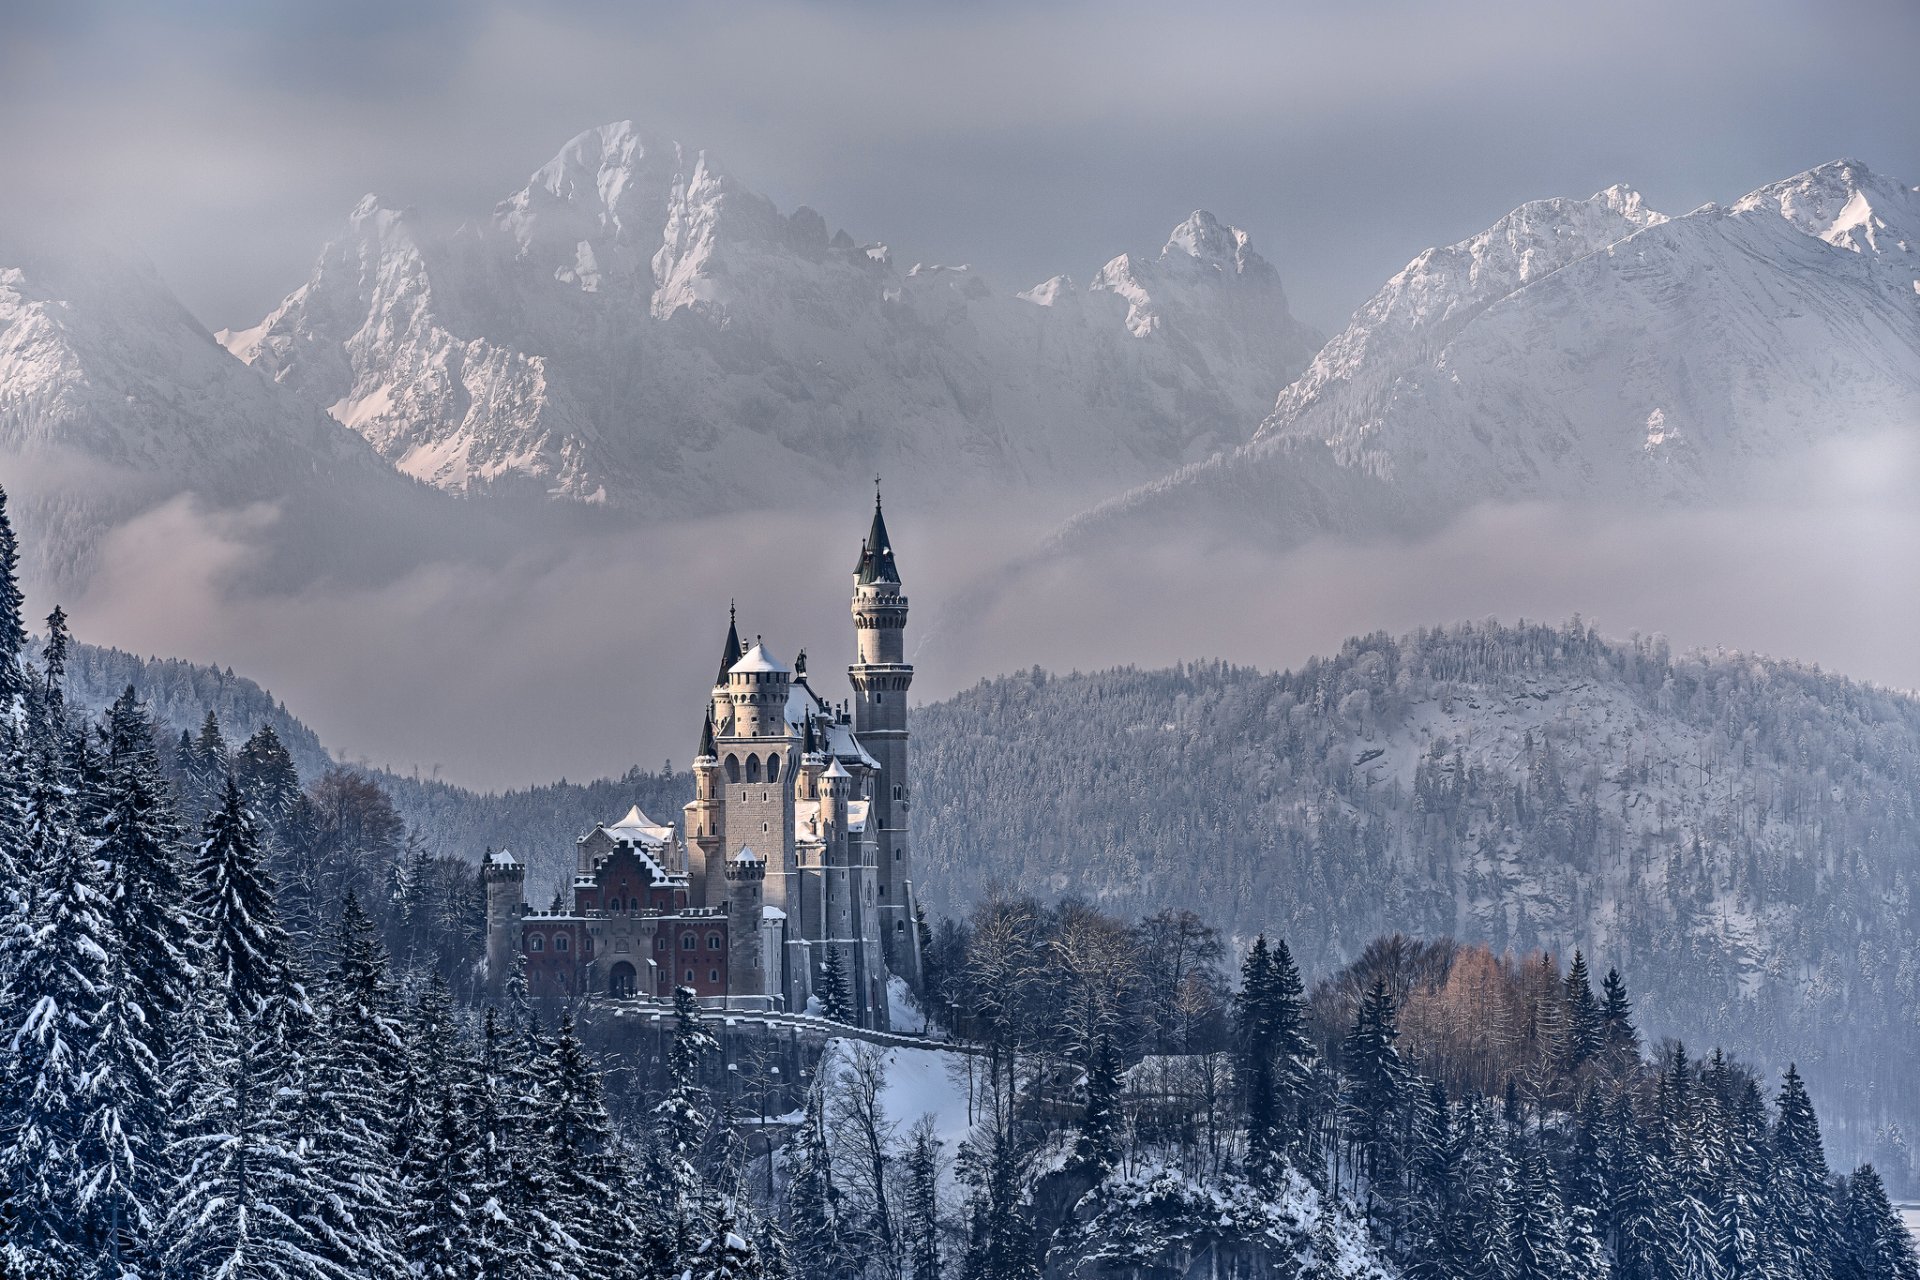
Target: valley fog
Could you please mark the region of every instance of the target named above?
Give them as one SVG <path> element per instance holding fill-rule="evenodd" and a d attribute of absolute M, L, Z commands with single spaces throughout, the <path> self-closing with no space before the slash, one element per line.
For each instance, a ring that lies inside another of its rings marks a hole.
<path fill-rule="evenodd" d="M 377 586 L 314 586 L 286 595 L 235 586 L 274 531 L 271 509 L 217 515 L 179 499 L 134 520 L 103 542 L 100 572 L 67 606 L 82 640 L 224 665 L 265 685 L 344 757 L 486 789 L 609 775 L 691 757 L 732 599 L 745 637 L 760 634 L 783 661 L 806 648 L 818 689 L 839 701 L 852 648 L 849 577 L 868 515 L 864 508 L 762 514 L 600 534 L 548 535 L 507 560 L 423 561 Z M 1896 500 L 1899 452 L 1888 448 L 1823 472 L 1837 481 L 1799 504 L 1696 512 L 1623 513 L 1537 505 L 1482 507 L 1420 541 L 1320 541 L 1287 551 L 1178 536 L 1061 557 L 1032 555 L 1059 515 L 1046 501 L 962 513 L 887 507 L 908 597 L 916 701 L 938 700 L 984 677 L 1035 665 L 1059 672 L 1213 657 L 1272 670 L 1292 666 L 1370 630 L 1395 632 L 1467 618 L 1562 620 L 1578 612 L 1608 635 L 1663 632 L 1675 647 L 1725 647 L 1794 658 L 1892 687 L 1920 687 L 1920 599 L 1908 568 L 1920 555 L 1920 515 Z M 28 603 L 37 617 L 55 601 L 35 590 Z"/>

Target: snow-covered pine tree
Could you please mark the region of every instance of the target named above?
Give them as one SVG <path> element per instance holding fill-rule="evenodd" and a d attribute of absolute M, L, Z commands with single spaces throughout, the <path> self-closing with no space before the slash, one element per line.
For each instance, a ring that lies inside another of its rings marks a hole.
<path fill-rule="evenodd" d="M 713 1231 L 691 1258 L 683 1280 L 762 1280 L 764 1270 L 758 1252 L 740 1228 L 732 1201 L 725 1201 L 719 1210 Z"/>
<path fill-rule="evenodd" d="M 1610 1192 L 1611 1242 L 1617 1280 L 1664 1280 L 1674 1237 L 1667 1176 L 1661 1152 L 1648 1142 L 1628 1095 L 1622 1092 L 1611 1107 L 1606 1137 L 1605 1154 Z"/>
<path fill-rule="evenodd" d="M 299 775 L 291 757 L 271 724 L 262 724 L 246 741 L 235 755 L 234 770 L 248 808 L 269 831 L 278 831 L 287 820 L 301 792 Z"/>
<path fill-rule="evenodd" d="M 821 1003 L 821 1015 L 833 1021 L 846 1023 L 852 1021 L 852 1003 L 848 978 L 838 947 L 830 943 L 826 945 L 822 964 L 820 986 L 817 995 Z"/>
<path fill-rule="evenodd" d="M 305 1215 L 321 1193 L 305 1151 L 295 1135 L 287 1082 L 290 1075 L 275 1035 L 256 1036 L 248 1025 L 233 1022 L 228 1001 L 207 998 L 194 1014 L 205 1057 L 203 1073 L 171 1154 L 178 1170 L 161 1227 L 162 1274 L 167 1277 L 218 1277 L 222 1280 L 364 1280 L 365 1273 L 335 1261 Z"/>
<path fill-rule="evenodd" d="M 1763 1209 L 1769 1183 L 1766 1105 L 1756 1082 L 1749 1078 L 1722 1112 L 1713 1137 L 1713 1201 L 1714 1245 L 1720 1273 L 1728 1277 L 1764 1276 L 1769 1270 L 1774 1254 L 1766 1245 L 1768 1224 Z"/>
<path fill-rule="evenodd" d="M 14 715 L 30 688 L 24 660 L 27 638 L 24 622 L 24 597 L 18 582 L 18 543 L 7 509 L 7 494 L 0 488 L 0 713 Z"/>
<path fill-rule="evenodd" d="M 1036 1280 L 1040 1273 L 1040 1250 L 1025 1193 L 1031 1155 L 1011 1125 L 988 1123 L 982 1125 L 963 1153 L 961 1172 L 972 1188 L 968 1246 L 963 1265 L 964 1280 Z"/>
<path fill-rule="evenodd" d="M 1600 1008 L 1602 1053 L 1615 1071 L 1627 1069 L 1638 1062 L 1639 1054 L 1638 1032 L 1632 1020 L 1632 1005 L 1624 980 L 1617 969 L 1610 968 L 1604 980 Z"/>
<path fill-rule="evenodd" d="M 1581 951 L 1577 949 L 1563 983 L 1567 1010 L 1561 1065 L 1564 1072 L 1574 1072 L 1599 1055 L 1604 1045 L 1605 1030 L 1601 1007 L 1593 992 L 1587 963 Z"/>
<path fill-rule="evenodd" d="M 824 1073 L 817 1073 L 809 1086 L 801 1122 L 783 1152 L 787 1178 L 785 1210 L 786 1231 L 800 1276 L 810 1277 L 838 1277 L 845 1260 L 840 1223 L 840 1192 L 834 1181 L 831 1154 L 826 1135 Z"/>
<path fill-rule="evenodd" d="M 1510 1229 L 1514 1263 L 1511 1280 L 1564 1280 L 1570 1271 L 1564 1210 L 1545 1159 L 1538 1151 L 1530 1151 L 1517 1160 L 1518 1178 Z"/>
<path fill-rule="evenodd" d="M 228 746 L 216 713 L 210 707 L 206 712 L 197 735 L 193 738 L 186 759 L 184 798 L 189 818 L 202 821 L 221 802 L 225 784 L 233 769 Z"/>
<path fill-rule="evenodd" d="M 1773 1132 L 1769 1244 L 1777 1253 L 1789 1280 L 1828 1280 L 1837 1246 L 1835 1223 L 1837 1211 L 1814 1108 L 1795 1066 L 1790 1064 L 1784 1077 L 1776 1108 L 1776 1124 Z"/>
<path fill-rule="evenodd" d="M 1920 1262 L 1913 1239 L 1889 1201 L 1882 1180 L 1870 1163 L 1858 1167 L 1850 1178 L 1841 1230 L 1841 1244 L 1833 1268 L 1834 1280 L 1920 1280 Z"/>
<path fill-rule="evenodd" d="M 388 1150 L 396 1119 L 392 1091 L 403 1050 L 385 956 L 370 919 L 351 894 L 342 907 L 332 944 L 332 962 L 318 983 L 317 1033 L 305 1058 L 305 1085 L 300 1092 L 297 1127 L 310 1155 L 321 1196 L 307 1213 L 329 1257 L 343 1265 L 360 1265 L 370 1278 L 399 1273 L 400 1188 Z"/>
<path fill-rule="evenodd" d="M 700 1244 L 711 1213 L 707 1188 L 695 1162 L 708 1126 L 704 1092 L 698 1080 L 699 1062 L 719 1046 L 702 1022 L 695 993 L 683 985 L 674 992 L 674 1024 L 667 1059 L 667 1093 L 655 1109 L 660 1147 L 660 1181 L 653 1189 L 667 1218 L 674 1267 L 684 1266 Z"/>
<path fill-rule="evenodd" d="M 905 1181 L 905 1239 L 907 1270 L 910 1280 L 941 1280 L 942 1258 L 940 1243 L 941 1219 L 939 1200 L 939 1160 L 940 1146 L 931 1116 L 922 1116 L 909 1130 L 904 1161 Z"/>
<path fill-rule="evenodd" d="M 256 827 L 232 778 L 226 779 L 219 804 L 207 819 L 195 863 L 190 898 L 201 929 L 206 980 L 227 994 L 230 1016 L 239 1027 L 259 1024 L 264 1019 L 285 1017 L 294 991 L 291 942 L 278 918 L 273 880 L 264 863 Z"/>
<path fill-rule="evenodd" d="M 451 999 L 437 973 L 420 999 L 412 1024 L 409 1049 L 418 1064 L 414 1070 L 416 1115 L 409 1121 L 409 1142 L 401 1167 L 405 1201 L 403 1219 L 404 1251 L 408 1273 L 423 1280 L 467 1280 L 475 1258 L 489 1235 L 472 1193 L 482 1165 L 474 1113 L 476 1083 L 471 1065 L 457 1040 L 451 1016 Z"/>
<path fill-rule="evenodd" d="M 1257 937 L 1242 966 L 1242 987 L 1235 1000 L 1236 1024 L 1236 1082 L 1246 1117 L 1246 1148 L 1244 1161 L 1246 1177 L 1258 1187 L 1272 1187 L 1279 1174 L 1284 1143 L 1275 1064 L 1276 1049 L 1271 1004 L 1274 986 L 1272 957 L 1263 934 Z"/>
<path fill-rule="evenodd" d="M 89 1177 L 87 1122 L 93 1109 L 87 1073 L 94 1063 L 115 944 L 98 865 L 72 825 L 69 796 L 56 756 L 37 760 L 30 797 L 24 862 L 34 882 L 24 937 L 15 940 L 6 1005 L 10 1020 L 0 1047 L 0 1202 L 7 1277 L 52 1279 L 80 1274 L 95 1244 L 74 1212 L 74 1202 Z"/>
<path fill-rule="evenodd" d="M 1377 978 L 1363 999 L 1354 1025 L 1343 1042 L 1341 1064 L 1348 1085 L 1342 1103 L 1348 1143 L 1357 1152 L 1356 1174 L 1364 1174 L 1367 1211 L 1370 1220 L 1377 1197 L 1391 1197 L 1397 1175 L 1397 1113 L 1403 1108 L 1410 1075 L 1393 1042 L 1399 1037 L 1394 1001 L 1384 978 Z"/>
<path fill-rule="evenodd" d="M 610 1166 L 614 1149 L 612 1127 L 601 1096 L 600 1079 L 575 1033 L 570 1014 L 560 1022 L 542 1085 L 535 1122 L 543 1156 L 548 1215 L 570 1257 L 565 1264 L 571 1271 L 593 1274 L 612 1273 L 622 1261 L 609 1250 L 605 1225 L 611 1218 L 632 1210 L 619 1202 Z"/>
<path fill-rule="evenodd" d="M 1086 1068 L 1085 1103 L 1075 1144 L 1072 1165 L 1097 1183 L 1107 1177 L 1117 1166 L 1121 1150 L 1123 1117 L 1120 1106 L 1121 1076 L 1118 1059 L 1110 1036 L 1103 1033 Z"/>
<path fill-rule="evenodd" d="M 121 1064 L 134 1083 L 127 1122 L 157 1143 L 165 1125 L 160 1110 L 160 1074 L 174 1026 L 184 1010 L 193 979 L 194 941 L 181 869 L 181 831 L 170 804 L 152 743 L 150 720 L 130 690 L 114 705 L 107 722 L 108 750 L 99 784 L 102 809 L 94 856 L 104 865 L 115 941 L 115 998 L 128 1006 L 116 1019 L 141 1042 L 138 1051 Z"/>

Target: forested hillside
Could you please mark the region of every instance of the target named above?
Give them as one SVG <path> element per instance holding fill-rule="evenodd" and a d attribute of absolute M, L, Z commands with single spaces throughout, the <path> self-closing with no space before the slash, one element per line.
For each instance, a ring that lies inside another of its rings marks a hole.
<path fill-rule="evenodd" d="M 1920 800 L 1920 703 L 1796 664 L 1732 655 L 1671 655 L 1659 640 L 1607 643 L 1588 628 L 1474 626 L 1352 641 L 1336 656 L 1280 676 L 1215 664 L 1054 677 L 1036 671 L 994 680 L 915 713 L 915 840 L 921 896 L 934 916 L 960 913 L 994 881 L 1043 895 L 1079 894 L 1121 913 L 1188 905 L 1214 919 L 1242 947 L 1260 929 L 1283 931 L 1309 966 L 1344 964 L 1380 932 L 1449 935 L 1522 951 L 1560 938 L 1648 975 L 1647 1027 L 1713 1039 L 1774 1069 L 1795 1057 L 1809 1072 L 1841 1151 L 1874 1158 L 1897 1188 L 1920 1188 L 1920 1103 L 1899 1065 L 1920 1051 Z M 685 774 L 634 770 L 620 778 L 482 796 L 447 784 L 370 771 L 423 851 L 464 861 L 489 846 L 514 848 L 532 867 L 528 893 L 539 902 L 561 881 L 578 834 L 636 802 L 657 819 L 673 820 L 688 790 Z M 232 742 L 271 722 L 309 782 L 325 774 L 320 743 L 259 687 L 230 673 L 75 646 L 73 701 L 101 707 L 132 682 L 174 736 L 215 708 Z"/>
<path fill-rule="evenodd" d="M 953 700 L 922 709 L 915 724 L 915 849 L 923 899 L 940 905 L 970 901 L 995 881 L 1043 895 L 1080 894 L 1120 913 L 1193 906 L 1243 942 L 1261 928 L 1285 933 L 1309 968 L 1344 962 L 1379 932 L 1451 935 L 1522 951 L 1558 939 L 1645 976 L 1649 1029 L 1712 1039 L 1777 1070 L 1791 1057 L 1814 1068 L 1836 1140 L 1850 1156 L 1869 1152 L 1902 1184 L 1913 1181 L 1920 1106 L 1909 1068 L 1920 1048 L 1920 702 L 1811 669 L 1738 655 L 1670 655 L 1662 641 L 1607 642 L 1577 622 L 1566 627 L 1477 625 L 1350 641 L 1338 655 L 1277 676 L 1215 664 L 1052 677 L 1036 671 L 985 682 Z"/>

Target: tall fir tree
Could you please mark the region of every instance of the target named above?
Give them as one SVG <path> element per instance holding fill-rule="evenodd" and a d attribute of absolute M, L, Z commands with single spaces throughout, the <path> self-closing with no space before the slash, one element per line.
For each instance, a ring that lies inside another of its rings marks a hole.
<path fill-rule="evenodd" d="M 941 1219 L 939 1196 L 939 1167 L 940 1145 L 931 1117 L 923 1116 L 909 1131 L 904 1162 L 905 1184 L 905 1236 L 907 1269 L 910 1280 L 942 1280 Z"/>
<path fill-rule="evenodd" d="M 1601 1006 L 1592 989 L 1588 966 L 1582 952 L 1577 948 L 1563 984 L 1567 1011 L 1561 1068 L 1571 1074 L 1601 1054 L 1605 1041 L 1605 1025 Z"/>
<path fill-rule="evenodd" d="M 77 1276 L 94 1244 L 73 1211 L 77 1196 L 101 1167 L 88 1161 L 88 1121 L 100 1108 L 89 1086 L 89 1072 L 96 1064 L 115 941 L 97 863 L 72 826 L 68 792 L 54 758 L 40 760 L 30 798 L 24 862 L 34 882 L 25 936 L 16 940 L 6 1003 L 11 1025 L 4 1028 L 4 1070 L 0 1075 L 0 1192 L 4 1197 L 4 1245 L 8 1280 Z"/>
<path fill-rule="evenodd" d="M 672 1253 L 671 1267 L 682 1266 L 700 1244 L 711 1209 L 696 1160 L 708 1127 L 705 1093 L 699 1082 L 700 1064 L 707 1055 L 717 1050 L 718 1044 L 703 1023 L 694 990 L 681 985 L 674 992 L 674 1023 L 667 1059 L 667 1093 L 654 1110 L 658 1125 L 661 1177 L 654 1190 L 662 1199 Z"/>
<path fill-rule="evenodd" d="M 1840 1228 L 1840 1245 L 1833 1268 L 1834 1280 L 1920 1280 L 1920 1261 L 1913 1236 L 1906 1229 L 1887 1196 L 1881 1177 L 1870 1163 L 1857 1168 L 1849 1180 L 1844 1213 Z"/>
<path fill-rule="evenodd" d="M 1384 978 L 1376 979 L 1362 1001 L 1354 1025 L 1343 1042 L 1341 1066 L 1348 1083 L 1342 1103 L 1349 1143 L 1357 1155 L 1356 1172 L 1366 1179 L 1363 1190 L 1371 1218 L 1377 1198 L 1391 1197 L 1397 1172 L 1396 1143 L 1398 1113 L 1403 1108 L 1410 1077 L 1394 1043 L 1399 1036 L 1394 1001 Z"/>
<path fill-rule="evenodd" d="M 24 596 L 18 582 L 19 554 L 17 540 L 10 518 L 6 492 L 0 488 L 0 712 L 12 714 L 18 703 L 25 698 L 29 688 L 25 660 L 27 637 L 24 621 Z"/>
<path fill-rule="evenodd" d="M 821 1003 L 821 1015 L 833 1021 L 846 1023 L 852 1021 L 852 1002 L 848 977 L 838 946 L 828 943 L 825 948 L 817 997 Z"/>
<path fill-rule="evenodd" d="M 196 860 L 191 895 L 192 906 L 203 931 L 203 960 L 209 981 L 226 993 L 232 1020 L 240 1026 L 285 1018 L 288 1005 L 295 999 L 291 941 L 279 921 L 273 878 L 263 862 L 257 828 L 245 808 L 238 786 L 229 778 L 223 788 L 220 805 L 208 816 Z"/>
<path fill-rule="evenodd" d="M 1772 1144 L 1772 1184 L 1769 1244 L 1776 1251 L 1790 1280 L 1829 1280 L 1837 1243 L 1835 1225 L 1836 1208 L 1814 1107 L 1795 1065 L 1788 1065 L 1777 1102 Z"/>
<path fill-rule="evenodd" d="M 342 1265 L 358 1262 L 372 1278 L 400 1271 L 400 1184 L 394 1173 L 388 1145 L 397 1120 L 391 1092 L 405 1050 L 395 1014 L 386 956 L 368 916 L 351 894 L 343 904 L 332 944 L 332 962 L 318 983 L 317 1034 L 304 1060 L 306 1077 L 298 1117 L 298 1131 L 315 1164 L 321 1195 L 308 1212 L 327 1254 Z"/>

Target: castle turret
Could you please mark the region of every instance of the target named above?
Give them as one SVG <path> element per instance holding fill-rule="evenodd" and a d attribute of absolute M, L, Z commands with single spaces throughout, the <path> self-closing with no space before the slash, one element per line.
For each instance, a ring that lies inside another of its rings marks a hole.
<path fill-rule="evenodd" d="M 718 902 L 721 889 L 723 842 L 723 776 L 716 743 L 713 713 L 710 709 L 704 721 L 700 744 L 692 766 L 695 791 L 694 799 L 683 808 L 683 828 L 687 852 L 689 881 L 696 889 L 700 903 Z"/>
<path fill-rule="evenodd" d="M 525 868 L 510 852 L 489 850 L 483 859 L 482 876 L 486 898 L 487 958 L 487 982 L 489 990 L 497 995 L 503 990 L 520 954 L 521 921 L 525 908 Z"/>
<path fill-rule="evenodd" d="M 748 847 L 743 847 L 725 863 L 726 904 L 729 926 L 729 995 L 760 997 L 778 993 L 771 991 L 768 963 L 779 955 L 779 945 L 769 946 L 766 934 L 768 920 L 764 902 L 764 887 L 767 870 L 767 861 Z"/>
<path fill-rule="evenodd" d="M 904 636 L 908 607 L 877 490 L 872 522 L 855 569 L 852 609 L 856 630 L 856 661 L 848 670 L 854 692 L 853 723 L 860 744 L 879 762 L 866 826 L 876 844 L 878 917 L 887 968 L 917 986 L 920 972 L 908 834 L 909 788 L 907 700 L 914 669 L 905 659 Z"/>

